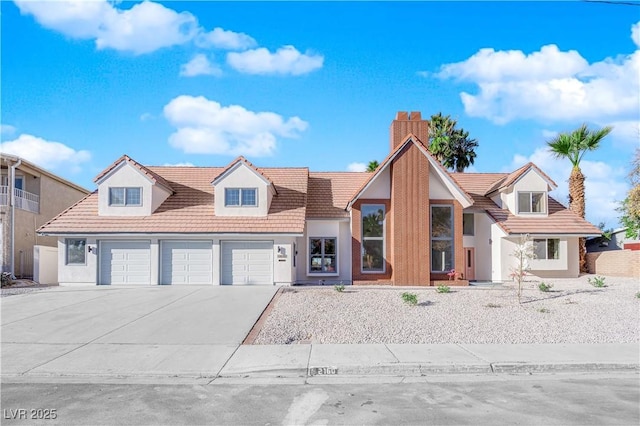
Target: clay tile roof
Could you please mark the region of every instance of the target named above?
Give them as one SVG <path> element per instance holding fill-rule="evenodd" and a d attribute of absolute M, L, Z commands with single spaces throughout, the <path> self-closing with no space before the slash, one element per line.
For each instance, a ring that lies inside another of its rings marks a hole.
<path fill-rule="evenodd" d="M 307 218 L 348 218 L 349 214 L 345 207 L 362 186 L 368 179 L 372 173 L 362 172 L 309 172 L 309 194 L 307 202 Z"/>
<path fill-rule="evenodd" d="M 304 231 L 307 201 L 308 168 L 263 168 L 257 170 L 271 181 L 277 189 L 278 195 L 273 197 L 267 217 L 247 217 L 215 216 L 214 205 L 214 189 L 210 182 L 225 169 L 217 167 L 180 167 L 176 166 L 158 167 L 149 166 L 148 170 L 166 180 L 174 189 L 174 194 L 168 197 L 152 215 L 140 217 L 98 216 L 98 195 L 96 191 L 41 227 L 38 232 L 53 234 L 161 233 L 287 233 L 302 234 Z"/>
<path fill-rule="evenodd" d="M 152 171 L 148 168 L 144 166 L 137 162 L 127 155 L 123 155 L 113 163 L 101 172 L 94 180 L 94 182 L 97 182 L 112 171 L 120 164 L 124 161 L 128 162 L 130 164 L 136 168 L 146 176 L 153 182 L 158 184 L 164 187 L 171 192 L 173 192 L 173 189 L 169 183 L 162 177 Z"/>

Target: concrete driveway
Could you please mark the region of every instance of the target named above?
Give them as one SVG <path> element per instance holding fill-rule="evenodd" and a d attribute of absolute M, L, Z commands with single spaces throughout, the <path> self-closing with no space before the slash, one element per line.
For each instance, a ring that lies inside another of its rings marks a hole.
<path fill-rule="evenodd" d="M 226 287 L 195 287 L 164 286 L 160 287 L 115 287 L 61 288 L 2 298 L 1 307 L 2 376 L 122 376 L 164 376 L 215 377 L 245 338 L 277 290 L 274 286 Z"/>

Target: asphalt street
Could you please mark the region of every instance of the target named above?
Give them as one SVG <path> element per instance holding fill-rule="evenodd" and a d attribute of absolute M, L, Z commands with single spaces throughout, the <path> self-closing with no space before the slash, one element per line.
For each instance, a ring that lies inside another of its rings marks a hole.
<path fill-rule="evenodd" d="M 310 425 L 343 424 L 397 425 L 456 424 L 491 425 L 499 424 L 558 425 L 636 425 L 640 423 L 638 373 L 515 376 L 446 376 L 414 379 L 391 383 L 370 378 L 361 382 L 347 383 L 328 380 L 302 383 L 273 379 L 261 383 L 249 380 L 215 381 L 208 385 L 151 385 L 47 383 L 2 384 L 2 425 L 46 424 L 51 425 L 113 425 L 120 424 L 143 425 L 209 424 L 224 425 Z M 46 415 L 49 419 L 38 419 Z"/>

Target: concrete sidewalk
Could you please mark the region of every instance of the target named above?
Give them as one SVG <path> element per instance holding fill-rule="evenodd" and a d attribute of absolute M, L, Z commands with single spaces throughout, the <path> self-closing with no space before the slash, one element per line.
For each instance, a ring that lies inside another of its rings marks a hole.
<path fill-rule="evenodd" d="M 639 371 L 640 346 L 636 344 L 370 344 L 348 345 L 320 344 L 299 344 L 295 345 L 262 345 L 240 346 L 219 373 L 219 377 L 266 377 L 337 376 L 401 376 L 405 377 L 457 373 L 491 374 L 502 373 L 576 372 L 601 371 Z"/>
<path fill-rule="evenodd" d="M 264 379 L 285 378 L 301 380 L 316 377 L 360 378 L 365 377 L 418 377 L 451 374 L 523 374 L 546 373 L 622 372 L 637 373 L 639 369 L 639 344 L 371 344 L 349 345 L 315 344 L 273 345 L 119 345 L 94 343 L 75 349 L 60 345 L 58 354 L 48 353 L 49 360 L 37 366 L 30 365 L 25 369 L 24 350 L 33 351 L 31 357 L 43 359 L 37 351 L 45 348 L 11 344 L 3 345 L 2 382 L 20 382 L 70 380 L 78 382 L 94 382 L 106 379 L 136 382 L 170 382 L 206 384 L 218 379 Z"/>

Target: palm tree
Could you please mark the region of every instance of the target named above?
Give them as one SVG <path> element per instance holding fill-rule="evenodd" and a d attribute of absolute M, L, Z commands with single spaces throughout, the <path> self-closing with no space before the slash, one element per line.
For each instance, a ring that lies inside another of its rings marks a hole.
<path fill-rule="evenodd" d="M 569 209 L 581 217 L 585 218 L 585 178 L 580 168 L 580 163 L 587 151 L 593 151 L 597 149 L 600 143 L 611 131 L 613 127 L 607 126 L 598 130 L 591 130 L 584 124 L 570 133 L 562 133 L 547 143 L 551 151 L 556 158 L 566 158 L 572 163 L 572 168 L 569 180 Z M 580 258 L 580 272 L 586 272 L 586 247 L 584 238 L 580 238 L 579 248 Z"/>
<path fill-rule="evenodd" d="M 368 163 L 366 171 L 369 172 L 374 172 L 379 166 L 379 165 L 378 161 L 374 160 L 373 160 Z"/>
<path fill-rule="evenodd" d="M 431 120 L 429 124 L 429 150 L 432 154 L 439 162 L 444 163 L 445 159 L 450 156 L 450 142 L 457 122 L 448 115 L 444 117 L 440 111 L 438 114 L 431 116 Z"/>
<path fill-rule="evenodd" d="M 443 116 L 441 112 L 432 116 L 429 128 L 429 150 L 436 159 L 446 167 L 454 170 L 458 172 L 463 172 L 463 170 L 473 164 L 476 156 L 475 150 L 478 146 L 477 140 L 473 139 L 469 139 L 469 133 L 461 129 L 456 129 L 457 121 L 449 116 Z"/>
<path fill-rule="evenodd" d="M 478 146 L 477 140 L 473 139 L 469 139 L 469 133 L 463 130 L 456 130 L 453 134 L 450 143 L 450 155 L 444 160 L 443 164 L 445 167 L 453 169 L 457 172 L 464 172 L 464 169 L 474 164 L 476 156 L 475 150 Z"/>

